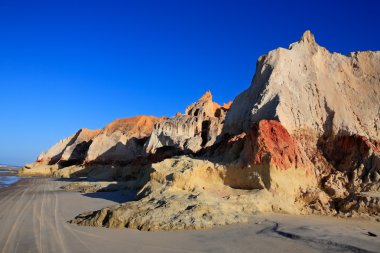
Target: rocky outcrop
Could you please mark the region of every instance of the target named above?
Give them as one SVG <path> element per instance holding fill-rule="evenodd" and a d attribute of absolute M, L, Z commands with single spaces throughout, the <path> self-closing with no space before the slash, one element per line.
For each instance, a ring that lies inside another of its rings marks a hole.
<path fill-rule="evenodd" d="M 215 143 L 217 136 L 221 133 L 226 113 L 231 104 L 231 103 L 221 106 L 212 101 L 212 94 L 208 91 L 196 102 L 187 107 L 184 115 L 178 114 L 173 117 L 156 124 L 153 131 L 146 148 L 146 153 L 155 153 L 160 148 L 171 148 L 175 150 L 183 151 L 186 153 L 196 152 Z"/>
<path fill-rule="evenodd" d="M 243 148 L 235 150 L 238 152 L 238 159 L 233 162 L 226 163 L 228 170 L 229 177 L 225 181 L 226 184 L 234 188 L 254 190 L 252 189 L 264 189 L 275 192 L 289 193 L 293 196 L 299 195 L 301 189 L 305 190 L 309 187 L 315 187 L 317 182 L 313 166 L 309 159 L 299 144 L 278 121 L 272 120 L 262 120 L 243 136 Z M 293 184 L 289 186 L 289 177 L 293 177 Z"/>
<path fill-rule="evenodd" d="M 198 151 L 202 148 L 212 145 L 222 130 L 225 115 L 232 102 L 221 106 L 212 101 L 212 96 L 210 92 L 206 92 L 197 102 L 187 107 L 184 115 L 178 114 L 170 119 L 165 117 L 159 118 L 151 116 L 139 116 L 115 120 L 100 130 L 93 130 L 83 129 L 56 144 L 46 152 L 39 156 L 35 164 L 29 164 L 21 172 L 25 175 L 41 174 L 61 176 L 78 175 L 78 170 L 89 171 L 81 165 L 91 166 L 98 164 L 109 165 L 113 164 L 122 166 L 133 161 L 141 165 L 152 162 L 160 161 L 175 154 Z M 52 168 L 43 165 L 58 165 Z M 59 171 L 55 170 L 65 167 L 69 168 Z M 73 165 L 77 165 L 74 169 Z"/>
<path fill-rule="evenodd" d="M 262 119 L 277 119 L 301 145 L 301 149 L 311 162 L 322 191 L 328 195 L 312 194 L 306 193 L 307 196 L 323 196 L 317 202 L 325 204 L 320 209 L 325 211 L 330 208 L 334 212 L 346 212 L 347 208 L 338 208 L 346 201 L 352 199 L 363 191 L 378 189 L 379 180 L 377 164 L 378 158 L 378 145 L 380 137 L 380 52 L 356 52 L 345 55 L 330 52 L 317 44 L 314 37 L 310 31 L 306 31 L 298 42 L 291 44 L 289 49 L 279 48 L 260 57 L 257 63 L 257 68 L 251 86 L 245 91 L 236 97 L 226 117 L 223 133 L 228 134 L 236 134 L 249 130 Z M 274 142 L 280 143 L 281 139 Z M 283 152 L 283 148 L 278 151 Z"/>
<path fill-rule="evenodd" d="M 124 162 L 132 160 L 145 155 L 144 144 L 151 133 L 155 124 L 165 118 L 158 118 L 151 116 L 138 116 L 130 118 L 116 120 L 107 125 L 101 132 L 101 133 L 94 138 L 87 152 L 86 163 L 100 162 L 105 163 Z"/>
<path fill-rule="evenodd" d="M 164 147 L 186 152 L 196 152 L 203 148 L 211 145 L 215 142 L 217 137 L 221 132 L 226 113 L 232 102 L 221 106 L 212 101 L 212 94 L 208 91 L 195 103 L 187 107 L 184 115 L 179 114 L 169 119 L 165 117 L 159 118 L 151 116 L 139 116 L 128 118 L 115 120 L 100 130 L 95 130 L 81 129 L 75 134 L 59 142 L 47 151 L 39 156 L 36 162 L 43 164 L 59 164 L 64 167 L 76 164 L 89 164 L 100 163 L 107 164 L 128 162 L 147 155 L 156 153 L 157 149 Z"/>
<path fill-rule="evenodd" d="M 380 181 L 380 52 L 357 52 L 344 55 L 332 53 L 317 44 L 312 34 L 308 30 L 298 42 L 291 44 L 289 49 L 278 48 L 259 58 L 252 85 L 231 103 L 221 106 L 212 101 L 212 94 L 208 91 L 195 103 L 187 107 L 184 114 L 178 113 L 173 117 L 164 119 L 138 117 L 114 122 L 98 132 L 81 131 L 58 144 L 41 157 L 41 163 L 50 163 L 49 167 L 38 167 L 41 173 L 57 176 L 100 176 L 110 180 L 123 179 L 125 187 L 135 192 L 134 201 L 79 215 L 70 222 L 82 225 L 135 228 L 142 230 L 198 229 L 219 225 L 246 222 L 257 212 L 312 213 L 331 215 L 379 217 Z M 101 191 L 102 184 L 78 184 L 70 187 L 91 191 Z M 56 164 L 69 161 L 72 156 L 74 161 L 83 161 L 84 165 L 61 168 Z M 133 160 L 120 170 L 111 165 L 115 161 Z M 86 168 L 85 163 L 105 162 L 109 167 L 102 166 Z"/>
<path fill-rule="evenodd" d="M 46 164 L 54 164 L 60 162 L 64 162 L 71 161 L 74 163 L 78 163 L 83 162 L 86 156 L 86 152 L 91 144 L 93 138 L 98 135 L 102 131 L 98 130 L 91 130 L 84 128 L 74 134 L 70 136 L 65 139 L 61 140 L 47 151 L 39 155 L 36 162 Z"/>
<path fill-rule="evenodd" d="M 144 148 L 145 143 L 152 132 L 154 124 L 164 119 L 151 116 L 137 116 L 135 117 L 115 120 L 100 130 L 96 130 L 82 129 L 65 139 L 60 141 L 47 151 L 39 155 L 35 164 L 30 164 L 25 167 L 24 174 L 31 173 L 40 174 L 44 165 L 51 165 L 57 164 L 59 166 L 53 169 L 44 170 L 44 174 L 61 167 L 67 167 L 72 165 L 93 164 L 116 164 L 130 161 L 146 155 Z M 47 168 L 52 168 L 54 167 L 44 166 Z"/>
<path fill-rule="evenodd" d="M 158 230 L 198 229 L 221 225 L 246 222 L 255 214 L 259 212 L 303 213 L 304 201 L 299 201 L 302 193 L 311 187 L 316 187 L 317 181 L 311 169 L 311 163 L 301 149 L 299 145 L 279 122 L 262 120 L 256 128 L 244 135 L 235 136 L 220 142 L 215 150 L 205 153 L 210 154 L 230 152 L 235 144 L 241 149 L 235 149 L 237 160 L 226 164 L 220 164 L 207 160 L 205 154 L 198 158 L 193 158 L 186 156 L 171 158 L 142 169 L 142 173 L 147 181 L 138 190 L 135 201 L 82 214 L 70 222 L 82 225 L 117 227 L 125 227 L 151 231 Z"/>
<path fill-rule="evenodd" d="M 310 31 L 306 31 L 299 41 L 290 45 L 289 49 L 279 48 L 260 57 L 257 63 L 256 71 L 251 86 L 245 91 L 236 97 L 226 118 L 224 132 L 235 134 L 251 128 L 252 124 L 262 119 L 277 119 L 291 133 L 304 129 L 316 135 L 320 136 L 324 134 L 349 135 L 355 134 L 376 140 L 380 140 L 380 52 L 356 52 L 345 55 L 330 52 L 317 44 L 314 37 Z"/>
<path fill-rule="evenodd" d="M 245 182 L 250 176 L 249 172 L 243 177 L 233 179 L 236 184 L 239 180 L 242 188 L 238 188 L 238 184 L 228 185 L 237 171 L 243 168 L 216 164 L 205 160 L 199 160 L 184 156 L 174 158 L 167 159 L 159 163 L 152 164 L 152 167 L 144 168 L 145 174 L 149 175 L 148 180 L 137 193 L 136 200 L 119 205 L 108 207 L 92 212 L 82 213 L 69 222 L 80 225 L 125 228 L 131 228 L 150 231 L 163 230 L 198 229 L 210 228 L 214 226 L 247 222 L 257 213 L 262 212 L 301 213 L 303 203 L 295 201 L 296 196 L 289 191 L 283 192 L 264 189 L 245 189 Z M 293 176 L 294 169 L 288 176 Z"/>
<path fill-rule="evenodd" d="M 321 188 L 330 196 L 336 210 L 341 213 L 348 213 L 349 215 L 358 214 L 373 214 L 380 210 L 379 204 L 380 192 L 380 155 L 378 142 L 371 141 L 364 137 L 355 135 L 348 136 L 340 136 L 332 138 L 320 144 L 320 147 L 326 159 L 334 168 L 331 173 L 321 180 Z"/>
<path fill-rule="evenodd" d="M 257 126 L 250 130 L 248 136 L 248 141 L 244 155 L 249 157 L 251 159 L 250 163 L 253 164 L 258 165 L 266 163 L 275 166 L 281 170 L 286 170 L 290 168 L 300 168 L 307 169 L 312 174 L 312 165 L 305 153 L 301 148 L 299 144 L 282 125 L 281 123 L 275 120 L 262 120 L 258 122 Z"/>

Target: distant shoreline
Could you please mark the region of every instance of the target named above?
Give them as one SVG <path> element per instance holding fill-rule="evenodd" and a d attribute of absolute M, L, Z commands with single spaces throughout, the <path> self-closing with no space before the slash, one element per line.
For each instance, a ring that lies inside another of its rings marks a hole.
<path fill-rule="evenodd" d="M 0 189 L 3 189 L 9 187 L 18 183 L 21 179 L 21 177 L 17 175 L 18 173 L 19 168 L 9 167 L 0 167 Z"/>
<path fill-rule="evenodd" d="M 14 165 L 0 164 L 0 169 L 7 168 L 17 168 L 18 169 L 24 167 L 22 166 Z"/>

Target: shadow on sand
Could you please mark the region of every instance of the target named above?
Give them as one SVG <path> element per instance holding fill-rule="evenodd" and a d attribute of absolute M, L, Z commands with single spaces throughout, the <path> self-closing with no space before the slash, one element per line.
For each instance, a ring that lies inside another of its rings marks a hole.
<path fill-rule="evenodd" d="M 136 192 L 134 191 L 124 190 L 124 191 L 104 192 L 100 191 L 92 193 L 86 193 L 81 195 L 91 198 L 95 198 L 108 200 L 119 203 L 123 203 L 132 201 L 136 200 Z"/>
<path fill-rule="evenodd" d="M 95 190 L 94 192 L 90 192 L 82 193 L 82 195 L 91 198 L 95 198 L 109 200 L 118 203 L 123 203 L 132 201 L 137 200 L 137 190 L 127 189 L 125 186 L 124 182 L 114 182 Z M 78 183 L 82 182 L 85 183 L 92 183 L 95 185 L 79 185 L 78 189 L 66 190 L 67 191 L 71 191 L 80 192 L 87 187 L 96 187 L 96 183 L 103 183 L 108 181 L 91 178 L 87 178 L 83 177 L 81 178 L 61 178 L 53 179 L 53 181 L 61 182 Z"/>

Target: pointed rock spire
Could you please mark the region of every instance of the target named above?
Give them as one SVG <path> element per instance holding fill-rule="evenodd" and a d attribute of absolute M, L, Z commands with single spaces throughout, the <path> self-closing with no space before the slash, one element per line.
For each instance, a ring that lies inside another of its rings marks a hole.
<path fill-rule="evenodd" d="M 320 47 L 317 43 L 314 36 L 310 30 L 306 30 L 301 37 L 298 42 L 293 42 L 295 43 L 290 44 L 289 48 L 290 50 L 298 48 L 299 49 L 303 50 L 307 49 L 309 51 L 314 52 Z"/>
<path fill-rule="evenodd" d="M 207 93 L 203 94 L 203 96 L 197 101 L 205 101 L 212 100 L 212 95 L 210 91 L 211 90 L 207 91 L 205 92 Z"/>
<path fill-rule="evenodd" d="M 306 30 L 303 34 L 299 41 L 300 42 L 302 42 L 310 44 L 316 44 L 315 38 L 313 34 L 312 34 L 310 30 Z"/>
<path fill-rule="evenodd" d="M 214 104 L 212 100 L 212 95 L 210 91 L 206 91 L 202 97 L 196 102 L 190 105 L 186 108 L 185 114 L 193 116 L 197 116 L 202 114 L 202 115 L 206 116 L 206 115 L 210 116 L 210 117 L 214 115 L 213 104 Z"/>

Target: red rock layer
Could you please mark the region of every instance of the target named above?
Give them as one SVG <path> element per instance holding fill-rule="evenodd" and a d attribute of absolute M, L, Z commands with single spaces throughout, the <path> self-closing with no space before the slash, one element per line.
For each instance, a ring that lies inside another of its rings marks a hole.
<path fill-rule="evenodd" d="M 279 122 L 275 120 L 262 120 L 257 124 L 259 125 L 247 133 L 247 140 L 243 157 L 252 164 L 257 165 L 264 164 L 268 164 L 282 170 L 286 170 L 290 168 L 303 168 L 307 169 L 311 168 L 311 164 L 308 158 L 300 148 L 299 144 Z"/>
<path fill-rule="evenodd" d="M 105 126 L 103 131 L 107 134 L 113 133 L 117 130 L 118 130 L 129 136 L 139 136 L 143 137 L 148 136 L 150 135 L 153 129 L 155 123 L 159 122 L 166 118 L 167 117 L 156 118 L 158 117 L 151 116 L 147 116 L 143 115 L 141 116 L 137 116 L 129 118 L 118 119 Z"/>

